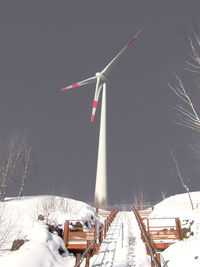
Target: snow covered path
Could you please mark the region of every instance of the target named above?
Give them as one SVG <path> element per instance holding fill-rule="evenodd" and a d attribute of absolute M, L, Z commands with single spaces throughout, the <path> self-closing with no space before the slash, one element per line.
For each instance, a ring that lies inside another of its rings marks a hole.
<path fill-rule="evenodd" d="M 102 266 L 107 267 L 150 267 L 150 262 L 149 258 L 146 254 L 146 250 L 144 245 L 140 237 L 140 231 L 138 227 L 137 222 L 134 216 L 133 212 L 119 212 L 109 229 L 108 233 L 101 246 L 101 248 L 96 258 L 90 261 L 93 262 L 92 267 L 98 267 Z"/>

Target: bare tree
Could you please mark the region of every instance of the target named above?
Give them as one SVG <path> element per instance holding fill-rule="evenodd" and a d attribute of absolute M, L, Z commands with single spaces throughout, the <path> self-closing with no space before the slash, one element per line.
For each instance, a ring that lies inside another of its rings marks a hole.
<path fill-rule="evenodd" d="M 189 128 L 198 132 L 200 132 L 200 126 L 199 105 L 195 104 L 190 93 L 189 87 L 186 89 L 184 84 L 185 84 L 184 80 L 179 77 L 178 75 L 174 74 L 175 78 L 175 82 L 172 84 L 168 84 L 172 91 L 177 95 L 180 100 L 180 102 L 175 108 L 177 112 L 179 119 L 178 121 L 174 120 L 176 124 Z M 192 73 L 200 74 L 200 40 L 195 32 L 194 34 L 194 38 L 188 38 L 189 43 L 191 52 L 190 55 L 190 59 L 185 61 L 186 65 L 186 69 Z M 178 175 L 180 179 L 182 185 L 185 189 L 188 194 L 190 201 L 192 209 L 194 210 L 194 206 L 192 200 L 189 189 L 184 182 L 183 177 L 182 177 L 176 160 L 174 154 L 170 151 L 171 156 L 175 164 Z"/>
<path fill-rule="evenodd" d="M 27 141 L 26 139 L 25 141 L 24 148 L 22 153 L 23 157 L 21 164 L 21 181 L 18 196 L 20 197 L 22 196 L 25 184 L 25 182 L 30 174 L 30 169 L 32 161 L 31 159 L 32 147 Z"/>
<path fill-rule="evenodd" d="M 178 96 L 181 101 L 182 102 L 175 107 L 179 115 L 179 121 L 173 121 L 177 124 L 195 130 L 199 132 L 200 130 L 200 119 L 199 114 L 197 110 L 197 105 L 193 103 L 192 99 L 189 93 L 189 89 L 186 90 L 183 81 L 178 75 L 174 74 L 175 78 L 175 81 L 173 85 L 169 83 L 168 84 L 174 93 Z M 200 41 L 195 32 L 194 34 L 195 37 L 193 42 L 192 38 L 188 38 L 189 43 L 191 49 L 190 60 L 186 60 L 185 62 L 187 66 L 186 69 L 193 73 L 200 74 Z"/>
<path fill-rule="evenodd" d="M 162 196 L 163 200 L 166 199 L 165 193 L 162 191 Z"/>
<path fill-rule="evenodd" d="M 16 169 L 17 164 L 21 157 L 21 152 L 22 150 L 18 148 L 16 148 L 18 142 L 18 136 L 16 135 L 14 135 L 10 137 L 6 145 L 6 147 L 2 147 L 1 145 L 0 158 L 0 175 L 1 179 L 0 192 L 0 200 L 3 201 L 5 197 L 7 189 L 8 184 L 13 177 L 15 172 L 15 167 Z"/>
<path fill-rule="evenodd" d="M 173 160 L 175 164 L 179 179 L 180 179 L 182 185 L 185 189 L 188 194 L 188 195 L 192 209 L 193 211 L 194 209 L 194 207 L 192 199 L 190 193 L 189 189 L 184 182 L 183 178 L 180 172 L 177 161 L 175 158 L 175 157 L 172 151 L 170 149 L 170 153 Z"/>
<path fill-rule="evenodd" d="M 144 208 L 145 208 L 144 194 L 141 192 L 140 191 L 140 195 L 135 195 L 134 198 L 134 205 L 141 210 Z"/>
<path fill-rule="evenodd" d="M 56 212 L 60 212 L 64 214 L 76 215 L 77 216 L 80 212 L 84 205 L 83 203 L 81 204 L 79 203 L 75 200 L 57 196 L 51 195 L 46 195 L 48 196 L 43 196 L 39 203 L 37 199 L 34 203 L 35 209 L 34 215 L 34 219 L 39 217 L 37 216 L 39 215 L 43 215 L 45 219 L 47 224 L 52 223 L 53 223 L 56 218 L 55 215 Z"/>
<path fill-rule="evenodd" d="M 1 144 L 0 149 L 0 201 L 4 201 L 9 183 L 15 179 L 19 178 L 20 180 L 19 196 L 22 196 L 23 191 L 25 183 L 25 181 L 29 173 L 30 164 L 31 158 L 31 147 L 28 143 L 28 135 L 24 133 L 22 136 L 20 134 L 16 133 L 9 138 L 7 142 Z"/>
<path fill-rule="evenodd" d="M 179 76 L 175 75 L 177 84 L 173 86 L 170 84 L 168 84 L 169 86 L 174 92 L 182 101 L 183 103 L 177 105 L 175 108 L 178 112 L 180 120 L 178 121 L 173 120 L 176 124 L 198 131 L 200 131 L 200 119 L 198 114 L 196 110 L 196 106 L 193 103 L 190 96 L 189 95 L 184 87 L 183 82 Z"/>

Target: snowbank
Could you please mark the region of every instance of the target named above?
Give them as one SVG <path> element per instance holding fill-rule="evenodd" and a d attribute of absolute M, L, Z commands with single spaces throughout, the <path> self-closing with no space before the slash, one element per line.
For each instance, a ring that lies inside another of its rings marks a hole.
<path fill-rule="evenodd" d="M 166 267 L 180 267 L 178 266 L 185 267 L 195 267 L 200 266 L 200 249 L 199 251 L 200 245 L 200 238 L 191 238 L 191 239 L 178 242 L 172 245 L 162 253 L 162 255 L 164 259 L 167 263 Z"/>
<path fill-rule="evenodd" d="M 90 220 L 97 219 L 100 223 L 102 220 L 92 207 L 82 202 L 71 199 L 54 196 L 32 196 L 34 197 L 11 198 L 0 204 L 0 236 L 4 237 L 2 245 L 0 242 L 0 266 L 15 267 L 47 267 L 74 266 L 75 262 L 75 258 L 68 253 L 62 239 L 55 233 L 50 233 L 46 224 L 46 223 L 63 228 L 64 226 L 65 220 Z M 16 239 L 21 239 L 25 240 L 25 244 L 21 246 L 19 250 L 12 252 L 10 250 L 12 243 Z M 42 215 L 45 219 L 42 221 L 38 221 L 38 215 Z"/>
<path fill-rule="evenodd" d="M 194 207 L 194 212 L 192 209 L 188 194 L 187 193 L 170 196 L 154 206 L 154 209 L 150 216 L 151 217 L 179 217 L 181 218 L 193 216 L 200 213 L 200 192 L 192 192 L 190 193 Z"/>
<path fill-rule="evenodd" d="M 191 195 L 192 201 L 194 206 L 194 210 L 192 210 L 191 204 L 187 193 L 178 195 L 172 196 L 155 205 L 154 209 L 149 218 L 160 218 L 179 217 L 183 228 L 187 228 L 189 231 L 185 238 L 187 238 L 172 245 L 161 254 L 163 258 L 167 264 L 166 266 L 171 267 L 177 267 L 179 266 L 184 267 L 193 266 L 191 267 L 200 266 L 200 249 L 199 251 L 200 243 L 200 192 L 192 192 Z"/>
<path fill-rule="evenodd" d="M 0 266 L 21 267 L 25 267 L 29 266 L 34 267 L 38 267 L 40 266 L 45 267 L 54 266 L 52 267 L 66 266 L 67 263 L 73 266 L 74 262 L 74 257 L 70 256 L 66 249 L 62 239 L 58 236 L 49 232 L 46 226 L 41 223 L 34 223 L 33 227 L 27 236 L 26 235 L 25 244 L 18 250 L 13 252 L 9 252 L 7 255 L 0 257 Z M 63 251 L 62 257 L 59 253 L 61 247 Z"/>

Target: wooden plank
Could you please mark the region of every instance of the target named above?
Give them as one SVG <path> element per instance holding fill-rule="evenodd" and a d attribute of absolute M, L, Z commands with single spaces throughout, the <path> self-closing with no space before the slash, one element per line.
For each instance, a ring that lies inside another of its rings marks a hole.
<path fill-rule="evenodd" d="M 167 248 L 171 245 L 175 243 L 176 242 L 169 242 L 167 243 L 154 243 L 154 248 L 158 249 L 163 250 Z"/>
<path fill-rule="evenodd" d="M 93 240 L 95 235 L 95 233 L 93 232 L 69 232 L 68 237 L 68 242 L 74 240 Z"/>
<path fill-rule="evenodd" d="M 148 217 L 151 213 L 153 211 L 148 211 L 143 210 L 139 211 L 140 216 L 147 216 Z"/>
<path fill-rule="evenodd" d="M 146 230 L 150 239 L 154 241 L 155 240 L 181 240 L 181 236 L 179 232 L 181 231 L 180 222 L 178 218 L 169 218 L 174 220 L 174 225 L 165 225 L 159 226 L 161 225 L 155 225 L 151 226 L 150 223 L 151 221 L 159 219 L 163 221 L 168 220 L 170 219 L 168 218 L 148 218 L 146 219 L 147 223 L 146 224 L 147 228 Z M 163 229 L 158 229 L 161 228 Z M 162 225 L 162 222 L 161 223 Z"/>
<path fill-rule="evenodd" d="M 68 249 L 66 250 L 85 250 L 87 247 L 87 243 L 83 244 L 68 244 L 66 248 Z"/>
<path fill-rule="evenodd" d="M 142 216 L 142 219 L 146 217 L 147 217 L 152 213 L 153 209 L 146 209 L 144 210 L 139 210 L 138 212 L 140 216 L 141 218 Z"/>
<path fill-rule="evenodd" d="M 112 212 L 100 212 L 99 215 L 103 217 L 109 217 L 110 216 Z"/>
<path fill-rule="evenodd" d="M 150 236 L 151 238 L 155 237 L 159 237 L 162 236 L 167 238 L 169 239 L 171 239 L 167 237 L 173 237 L 177 239 L 178 239 L 178 235 L 176 231 L 164 230 L 165 231 L 159 230 L 161 231 L 157 230 L 159 231 L 150 231 Z"/>
<path fill-rule="evenodd" d="M 173 239 L 174 240 L 178 240 L 176 236 L 171 236 L 173 235 L 168 236 L 164 235 L 150 235 L 150 239 L 154 240 L 152 241 L 157 240 L 169 240 Z"/>

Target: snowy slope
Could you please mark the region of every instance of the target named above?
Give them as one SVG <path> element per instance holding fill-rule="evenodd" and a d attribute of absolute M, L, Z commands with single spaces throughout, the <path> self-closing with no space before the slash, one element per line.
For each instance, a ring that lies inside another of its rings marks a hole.
<path fill-rule="evenodd" d="M 192 201 L 194 205 L 194 211 L 192 209 L 188 194 L 181 194 L 169 197 L 164 200 L 156 205 L 155 206 L 153 211 L 149 217 L 152 218 L 156 218 L 165 217 L 163 218 L 172 217 L 179 217 L 181 221 L 182 227 L 187 228 L 191 228 L 190 232 L 187 236 L 190 238 L 182 240 L 172 245 L 161 254 L 163 258 L 167 264 L 166 266 L 171 267 L 179 267 L 200 266 L 200 204 L 200 192 L 192 192 L 191 195 Z"/>
<path fill-rule="evenodd" d="M 190 193 L 192 201 L 194 205 L 194 208 L 195 212 L 192 211 L 191 204 L 187 193 L 175 195 L 176 196 L 170 196 L 154 206 L 154 209 L 150 216 L 151 217 L 180 217 L 182 218 L 190 216 L 194 216 L 194 214 L 198 214 L 200 211 L 200 192 L 194 192 Z"/>
<path fill-rule="evenodd" d="M 62 227 L 66 219 L 84 220 L 93 218 L 103 223 L 103 219 L 96 213 L 92 207 L 83 202 L 70 199 L 52 196 L 32 196 L 34 197 L 11 198 L 7 199 L 4 203 L 0 203 L 0 266 L 4 267 L 59 267 L 66 266 L 70 267 L 74 266 L 75 261 L 74 257 L 67 252 L 65 248 L 62 240 L 57 234 L 49 232 L 45 222 Z M 200 266 L 200 192 L 195 192 L 191 193 L 194 204 L 195 210 L 192 210 L 189 199 L 187 194 L 182 194 L 170 197 L 157 204 L 154 209 L 150 217 L 154 218 L 161 217 L 180 217 L 183 226 L 188 228 L 191 224 L 191 233 L 194 232 L 189 238 L 172 245 L 162 253 L 163 266 L 172 267 Z M 118 218 L 110 229 L 110 234 L 101 249 L 106 251 L 106 242 L 112 246 L 111 242 L 115 240 L 115 250 L 109 252 L 105 258 L 105 262 L 113 262 L 114 266 L 119 267 L 129 266 L 142 267 L 149 267 L 149 260 L 145 253 L 145 248 L 140 237 L 140 233 L 132 212 L 124 212 L 119 214 Z M 13 239 L 21 239 L 25 240 L 25 244 L 18 250 L 13 252 L 10 251 Z M 100 259 L 95 256 L 91 260 L 91 264 L 97 264 Z M 38 215 L 44 215 L 45 221 L 38 221 Z M 62 248 L 64 253 L 60 255 L 58 250 Z"/>
<path fill-rule="evenodd" d="M 75 261 L 74 257 L 70 255 L 66 250 L 62 239 L 56 234 L 50 233 L 47 228 L 45 222 L 63 227 L 66 219 L 85 220 L 93 218 L 102 223 L 102 220 L 92 207 L 83 202 L 70 199 L 53 196 L 35 196 L 33 197 L 11 198 L 6 200 L 4 203 L 0 203 L 0 234 L 2 238 L 5 234 L 5 240 L 0 246 L 0 266 L 13 267 L 43 267 L 74 266 Z M 21 239 L 25 240 L 25 244 L 17 251 L 11 252 L 10 249 L 14 239 Z M 46 219 L 43 221 L 38 221 L 38 215 L 43 215 Z M 61 255 L 59 254 L 58 249 L 61 248 L 66 252 Z"/>

